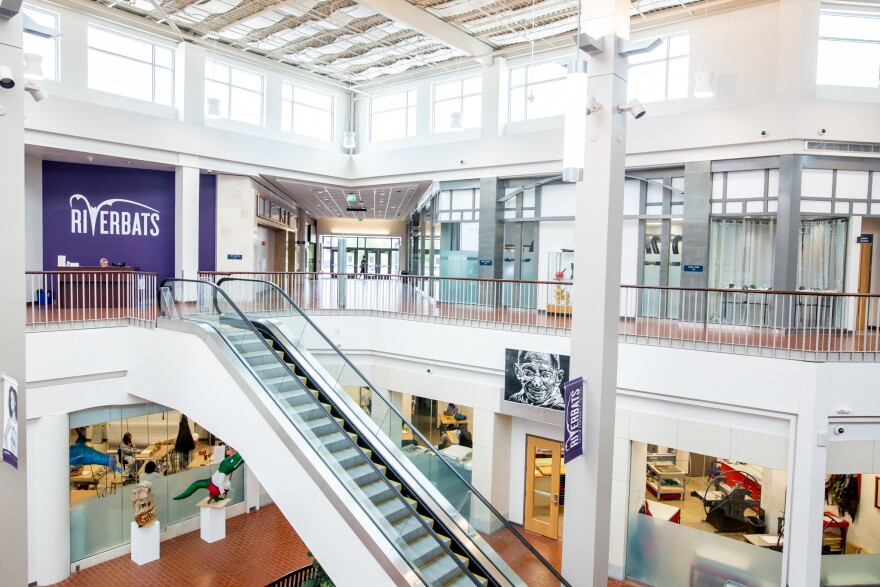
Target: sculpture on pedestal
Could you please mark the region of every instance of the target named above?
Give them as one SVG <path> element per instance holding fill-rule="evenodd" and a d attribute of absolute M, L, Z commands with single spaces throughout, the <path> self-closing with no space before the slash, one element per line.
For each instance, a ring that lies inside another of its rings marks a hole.
<path fill-rule="evenodd" d="M 194 493 L 199 489 L 207 489 L 210 495 L 209 500 L 211 502 L 224 500 L 231 486 L 231 476 L 234 471 L 244 463 L 242 458 L 238 452 L 222 460 L 217 471 L 208 479 L 204 479 L 193 482 L 187 489 L 172 499 L 177 500 L 185 499 Z"/>
<path fill-rule="evenodd" d="M 134 519 L 138 526 L 142 528 L 151 526 L 156 521 L 156 508 L 153 502 L 152 485 L 149 481 L 144 481 L 139 483 L 132 493 L 131 497 L 134 514 Z"/>

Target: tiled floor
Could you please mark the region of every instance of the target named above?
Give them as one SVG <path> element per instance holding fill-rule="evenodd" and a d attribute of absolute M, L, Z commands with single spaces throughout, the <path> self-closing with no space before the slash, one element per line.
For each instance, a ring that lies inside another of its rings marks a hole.
<path fill-rule="evenodd" d="M 275 505 L 271 505 L 253 513 L 230 518 L 227 523 L 227 539 L 210 544 L 201 541 L 198 530 L 161 543 L 161 559 L 142 566 L 133 563 L 127 555 L 73 574 L 68 580 L 55 584 L 59 587 L 91 587 L 109 585 L 120 587 L 186 586 L 191 587 L 261 587 L 290 571 L 308 564 L 307 548 Z M 558 568 L 561 560 L 561 542 L 544 538 L 530 532 L 523 531 L 524 535 L 549 562 Z M 610 578 L 608 587 L 632 587 L 632 583 L 623 583 Z M 546 583 L 523 576 L 529 586 L 534 587 Z"/>
<path fill-rule="evenodd" d="M 227 521 L 227 539 L 209 544 L 201 540 L 199 532 L 195 531 L 161 543 L 161 559 L 142 566 L 136 565 L 127 555 L 83 570 L 57 585 L 67 587 L 94 587 L 98 586 L 129 587 L 175 586 L 212 587 L 264 586 L 273 580 L 293 570 L 309 564 L 306 547 L 275 505 L 271 505 L 251 514 L 237 516 Z"/>

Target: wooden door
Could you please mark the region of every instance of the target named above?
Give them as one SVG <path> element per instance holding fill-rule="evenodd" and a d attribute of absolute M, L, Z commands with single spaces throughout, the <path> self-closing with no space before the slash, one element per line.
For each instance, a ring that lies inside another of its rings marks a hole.
<path fill-rule="evenodd" d="M 858 293 L 863 294 L 870 294 L 872 254 L 872 243 L 860 243 L 859 258 Z M 858 298 L 856 316 L 856 330 L 864 330 L 867 325 L 868 303 L 869 297 Z"/>
<path fill-rule="evenodd" d="M 526 529 L 553 539 L 558 539 L 560 496 L 561 442 L 527 436 L 526 488 L 524 525 Z"/>

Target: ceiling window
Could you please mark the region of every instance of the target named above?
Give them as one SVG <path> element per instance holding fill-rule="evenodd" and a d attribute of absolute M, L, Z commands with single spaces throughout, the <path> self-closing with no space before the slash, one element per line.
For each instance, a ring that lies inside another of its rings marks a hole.
<path fill-rule="evenodd" d="M 567 74 L 565 66 L 552 62 L 546 62 L 512 68 L 509 73 L 509 116 L 508 120 L 512 122 L 546 117 L 563 114 L 564 100 L 564 80 Z"/>
<path fill-rule="evenodd" d="M 415 136 L 416 112 L 416 90 L 409 90 L 370 98 L 370 134 L 372 142 L 397 139 Z"/>
<path fill-rule="evenodd" d="M 282 130 L 331 142 L 333 136 L 334 108 L 334 96 L 305 88 L 286 82 L 282 82 Z"/>
<path fill-rule="evenodd" d="M 682 33 L 661 38 L 661 44 L 650 52 L 629 57 L 628 99 L 638 98 L 643 103 L 686 98 L 689 94 L 689 33 Z"/>
<path fill-rule="evenodd" d="M 264 80 L 263 75 L 218 62 L 212 57 L 206 60 L 206 98 L 215 98 L 219 100 L 220 117 L 240 122 L 256 125 L 263 125 L 263 104 Z"/>
<path fill-rule="evenodd" d="M 174 52 L 172 48 L 160 45 L 90 25 L 88 29 L 88 88 L 168 106 L 173 105 L 174 89 Z"/>
<path fill-rule="evenodd" d="M 877 88 L 880 84 L 880 14 L 872 13 L 840 12 L 822 11 L 820 16 L 817 77 L 817 84 Z"/>
<path fill-rule="evenodd" d="M 479 127 L 481 122 L 481 77 L 477 76 L 449 82 L 433 84 L 433 104 L 432 108 L 433 128 L 433 133 L 451 132 L 452 114 L 461 113 L 461 128 L 472 128 Z"/>
<path fill-rule="evenodd" d="M 58 81 L 58 38 L 45 38 L 32 33 L 24 32 L 22 53 L 33 53 L 42 57 L 42 70 L 44 79 Z M 37 24 L 57 30 L 60 28 L 59 14 L 29 5 L 22 6 L 22 12 L 34 20 Z"/>

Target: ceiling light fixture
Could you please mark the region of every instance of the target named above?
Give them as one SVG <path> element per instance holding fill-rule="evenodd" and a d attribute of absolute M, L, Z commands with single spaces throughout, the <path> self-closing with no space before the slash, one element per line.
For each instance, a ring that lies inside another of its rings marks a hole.
<path fill-rule="evenodd" d="M 587 72 L 587 64 L 579 55 L 580 49 L 575 43 L 575 58 L 569 63 L 565 91 L 563 152 L 562 163 L 563 169 L 562 178 L 564 182 L 577 182 L 583 180 L 584 170 L 587 116 L 591 111 L 589 104 L 587 88 L 588 81 Z M 577 7 L 578 29 L 578 36 L 580 35 L 581 7 L 581 0 L 578 0 Z"/>
<path fill-rule="evenodd" d="M 222 114 L 220 108 L 221 103 L 219 98 L 213 97 L 208 97 L 206 100 L 206 110 L 205 114 L 206 118 L 214 119 L 221 118 Z M 215 74 L 216 52 L 217 38 L 215 37 L 213 41 L 213 46 L 210 71 L 210 77 L 213 78 Z"/>
<path fill-rule="evenodd" d="M 342 145 L 343 149 L 349 150 L 349 155 L 356 146 L 356 143 L 354 127 L 354 92 L 351 91 L 351 85 L 349 91 L 349 101 L 350 101 L 348 130 L 343 132 L 343 136 Z"/>
<path fill-rule="evenodd" d="M 455 132 L 459 132 L 463 131 L 462 112 L 450 112 L 450 130 Z"/>
<path fill-rule="evenodd" d="M 707 53 L 709 39 L 708 32 L 708 14 L 709 0 L 706 0 L 704 39 L 704 50 L 698 67 L 698 71 L 695 75 L 696 83 L 694 89 L 694 97 L 699 98 L 704 98 L 713 97 L 715 93 L 714 86 L 714 72 L 707 70 L 703 71 L 703 62 Z"/>
<path fill-rule="evenodd" d="M 42 87 L 38 82 L 34 81 L 29 81 L 25 84 L 24 88 L 31 96 L 35 102 L 39 102 L 49 97 L 49 95 Z"/>

